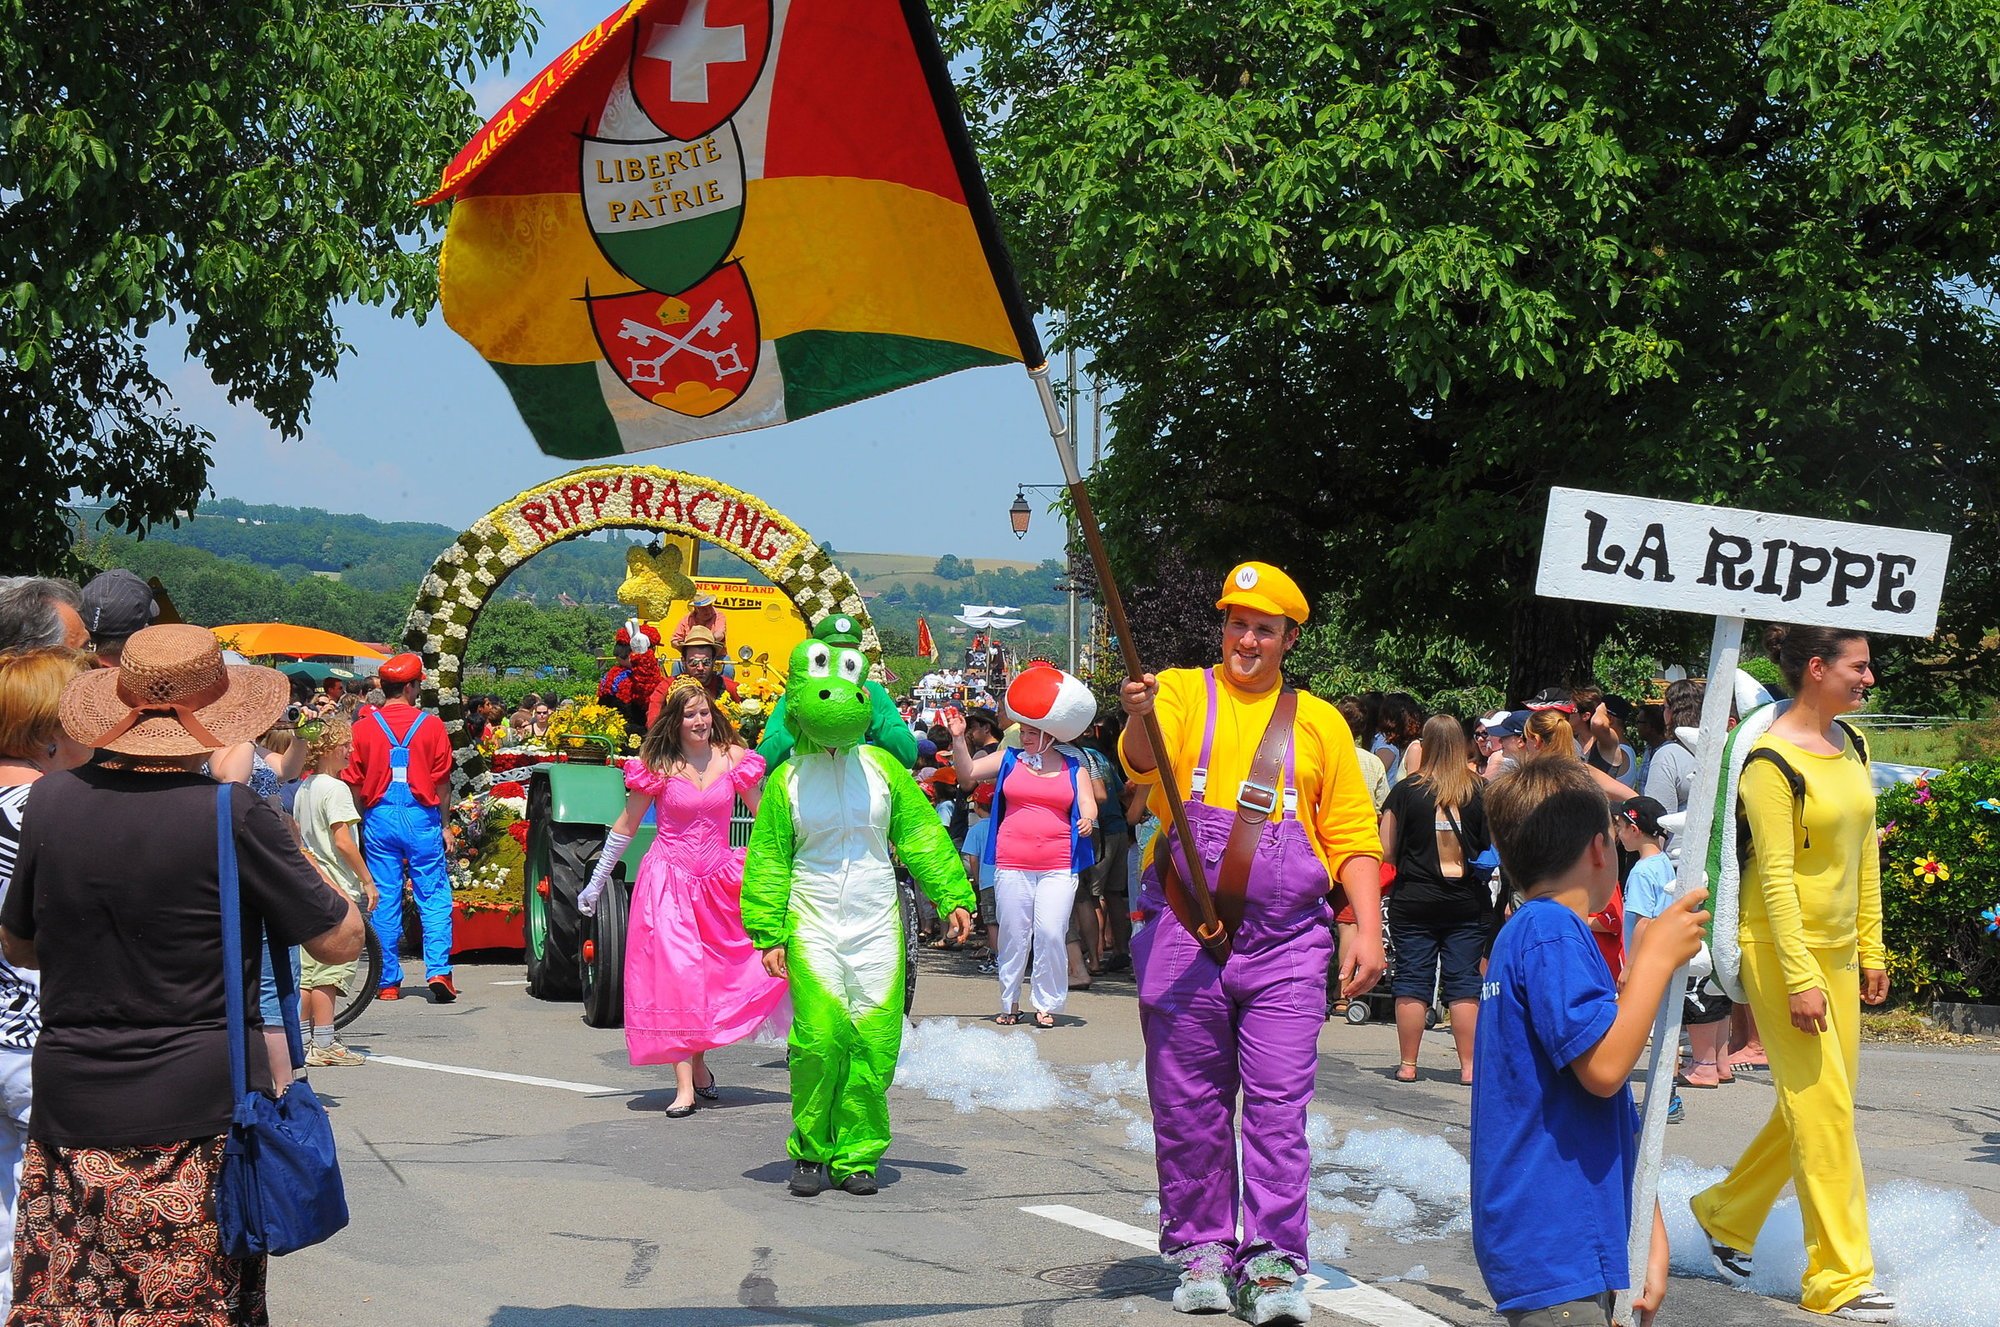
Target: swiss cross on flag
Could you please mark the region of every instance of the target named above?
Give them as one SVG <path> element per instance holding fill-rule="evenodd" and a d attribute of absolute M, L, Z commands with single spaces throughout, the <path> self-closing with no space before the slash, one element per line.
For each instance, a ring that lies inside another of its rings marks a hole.
<path fill-rule="evenodd" d="M 635 37 L 631 76 L 634 99 L 652 121 L 673 138 L 692 141 L 709 133 L 739 110 L 761 74 L 770 51 L 773 20 L 772 0 L 655 0 L 634 25 Z"/>

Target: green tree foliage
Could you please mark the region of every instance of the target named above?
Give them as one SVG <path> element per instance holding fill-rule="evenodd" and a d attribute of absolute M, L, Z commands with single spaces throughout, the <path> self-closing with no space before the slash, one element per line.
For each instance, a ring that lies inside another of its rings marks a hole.
<path fill-rule="evenodd" d="M 415 593 L 413 585 L 400 592 L 368 590 L 311 575 L 289 582 L 275 571 L 157 540 L 138 541 L 107 534 L 77 545 L 77 559 L 90 568 L 126 567 L 143 576 L 160 578 L 182 619 L 203 625 L 249 622 L 281 621 L 321 627 L 359 640 L 393 643 L 399 639 Z"/>
<path fill-rule="evenodd" d="M 0 2 L 0 425 L 0 456 L 12 477 L 9 562 L 53 568 L 70 544 L 58 507 L 75 491 L 111 500 L 110 521 L 132 532 L 191 508 L 206 486 L 208 435 L 181 417 L 145 359 L 144 339 L 164 321 L 177 322 L 189 353 L 236 402 L 247 402 L 284 435 L 297 436 L 308 417 L 312 383 L 334 371 L 346 349 L 332 312 L 339 302 L 390 303 L 398 314 L 422 318 L 436 301 L 436 217 L 413 204 L 435 186 L 439 169 L 479 124 L 466 83 L 533 33 L 521 0 L 463 0 L 450 4 L 292 0 L 171 10 L 137 0 Z"/>
<path fill-rule="evenodd" d="M 975 569 L 971 564 L 951 554 L 945 554 L 938 559 L 932 572 L 935 576 L 948 581 L 958 581 L 966 579 L 974 573 Z"/>
<path fill-rule="evenodd" d="M 523 599 L 503 599 L 490 603 L 475 622 L 465 661 L 472 668 L 539 670 L 545 668 L 565 668 L 578 675 L 596 676 L 596 661 L 600 652 L 608 653 L 617 626 L 609 614 L 581 608 L 541 608 Z"/>
<path fill-rule="evenodd" d="M 1121 567 L 1138 586 L 1170 547 L 1212 577 L 1246 554 L 1288 565 L 1314 597 L 1345 595 L 1361 624 L 1427 634 L 1446 622 L 1506 660 L 1511 695 L 1587 671 L 1614 614 L 1532 595 L 1546 490 L 1555 483 L 1953 531 L 1958 537 L 1943 633 L 1911 666 L 1991 678 L 2000 605 L 1992 422 L 2000 408 L 2000 326 L 1988 301 L 2000 252 L 1999 5 L 1990 0 L 1651 6 L 1545 0 L 1459 5 L 1312 0 L 1190 7 L 1175 0 L 940 0 L 945 39 L 971 71 L 964 98 L 1030 297 L 1074 314 L 1066 339 L 1095 350 L 1097 374 L 1114 382 L 1116 444 L 1094 487 Z"/>

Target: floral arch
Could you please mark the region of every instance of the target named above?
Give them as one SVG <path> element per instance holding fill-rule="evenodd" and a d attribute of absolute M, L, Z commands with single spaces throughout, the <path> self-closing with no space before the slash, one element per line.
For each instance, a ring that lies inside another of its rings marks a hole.
<path fill-rule="evenodd" d="M 584 468 L 516 495 L 471 524 L 436 560 L 422 583 L 402 637 L 404 647 L 422 655 L 427 673 L 422 702 L 438 712 L 453 740 L 456 781 L 463 783 L 483 770 L 483 760 L 464 736 L 463 656 L 475 621 L 504 577 L 544 549 L 601 529 L 640 529 L 694 536 L 744 559 L 788 595 L 809 626 L 830 611 L 845 612 L 861 622 L 864 648 L 872 659 L 879 659 L 880 644 L 856 587 L 803 529 L 753 496 L 706 477 L 649 466 L 605 465 Z"/>

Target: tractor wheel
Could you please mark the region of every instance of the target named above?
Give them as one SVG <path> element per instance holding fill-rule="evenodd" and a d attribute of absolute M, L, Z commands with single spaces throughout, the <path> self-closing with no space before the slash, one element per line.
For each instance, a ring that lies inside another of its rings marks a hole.
<path fill-rule="evenodd" d="M 579 967 L 584 1021 L 591 1027 L 614 1028 L 623 1026 L 623 992 L 627 930 L 630 909 L 628 886 L 615 876 L 601 893 L 594 916 L 585 920 Z"/>
<path fill-rule="evenodd" d="M 583 824 L 548 824 L 542 834 L 544 867 L 539 875 L 531 870 L 524 881 L 524 900 L 526 912 L 529 993 L 539 999 L 558 1001 L 575 1000 L 581 995 L 579 968 L 582 922 L 574 900 L 586 885 L 605 838 L 604 826 Z"/>
<path fill-rule="evenodd" d="M 920 923 L 914 882 L 898 881 L 905 954 L 905 975 L 904 986 L 906 1019 L 912 1015 L 918 975 L 917 958 L 920 951 L 919 931 Z"/>

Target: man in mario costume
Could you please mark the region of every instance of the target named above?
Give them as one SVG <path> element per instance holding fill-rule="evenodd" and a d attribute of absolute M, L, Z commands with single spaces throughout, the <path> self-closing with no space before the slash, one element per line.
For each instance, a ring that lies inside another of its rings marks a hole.
<path fill-rule="evenodd" d="M 1233 1311 L 1252 1324 L 1304 1324 L 1312 1312 L 1300 1279 L 1307 1267 L 1309 1155 L 1305 1136 L 1332 953 L 1329 894 L 1343 886 L 1360 922 L 1360 933 L 1341 967 L 1343 995 L 1356 997 L 1372 987 L 1383 969 L 1377 819 L 1347 724 L 1331 704 L 1287 686 L 1281 668 L 1310 609 L 1292 578 L 1269 564 L 1248 561 L 1231 570 L 1222 588 L 1222 663 L 1206 669 L 1176 669 L 1123 684 L 1120 704 L 1136 720 L 1153 712 L 1187 800 L 1187 822 L 1229 941 L 1219 960 L 1195 938 L 1198 916 L 1152 743 L 1142 722 L 1127 725 L 1120 752 L 1132 780 L 1152 785 L 1148 803 L 1163 825 L 1147 856 L 1132 948 L 1157 1145 L 1162 1253 L 1183 1270 L 1172 1306 L 1184 1314 Z M 1235 1115 L 1242 1098 L 1240 1172 Z"/>
<path fill-rule="evenodd" d="M 445 857 L 442 802 L 448 790 L 452 763 L 451 742 L 441 719 L 417 707 L 424 674 L 420 656 L 404 652 L 385 661 L 379 671 L 387 702 L 354 723 L 351 761 L 340 777 L 353 788 L 362 816 L 363 856 L 380 895 L 370 918 L 384 957 L 378 999 L 400 999 L 402 967 L 398 951 L 403 925 L 403 884 L 406 874 L 412 886 L 423 932 L 426 982 L 435 1003 L 450 1003 L 458 997 L 451 973 L 451 892 Z"/>

